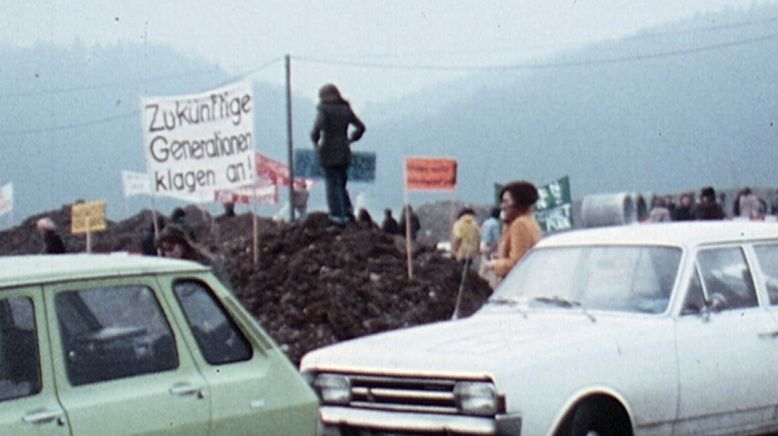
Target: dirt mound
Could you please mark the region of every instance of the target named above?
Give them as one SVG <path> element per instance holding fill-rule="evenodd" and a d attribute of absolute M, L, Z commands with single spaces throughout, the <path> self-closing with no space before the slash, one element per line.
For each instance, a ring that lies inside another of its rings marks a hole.
<path fill-rule="evenodd" d="M 253 220 L 250 214 L 215 218 L 195 207 L 186 208 L 188 224 L 194 231 L 197 242 L 213 253 L 224 265 L 236 295 L 284 350 L 292 361 L 297 363 L 304 353 L 315 348 L 368 334 L 447 319 L 452 316 L 462 272 L 460 264 L 436 251 L 431 245 L 413 244 L 413 279 L 408 278 L 405 240 L 356 223 L 349 223 L 344 227 L 332 226 L 324 213 L 313 213 L 304 220 L 291 223 L 280 223 L 262 218 L 257 219 L 259 248 L 257 265 L 253 263 L 252 248 Z M 69 252 L 85 251 L 85 237 L 69 234 L 70 207 L 65 205 L 61 209 L 30 217 L 19 226 L 0 233 L 0 255 L 39 253 L 42 242 L 35 232 L 35 220 L 45 215 L 55 220 Z M 93 235 L 93 252 L 127 251 L 138 252 L 142 233 L 151 223 L 151 211 L 144 211 L 121 222 L 109 222 L 107 230 Z M 491 292 L 487 284 L 472 271 L 468 271 L 461 312 L 467 316 L 477 309 Z"/>

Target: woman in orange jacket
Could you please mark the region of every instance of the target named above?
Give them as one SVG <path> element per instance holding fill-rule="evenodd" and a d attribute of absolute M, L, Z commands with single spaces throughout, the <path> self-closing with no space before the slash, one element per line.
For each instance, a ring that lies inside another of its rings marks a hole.
<path fill-rule="evenodd" d="M 503 279 L 519 261 L 542 237 L 542 232 L 533 215 L 534 205 L 539 197 L 538 191 L 534 185 L 526 181 L 513 181 L 504 186 L 500 193 L 501 205 L 504 227 L 496 258 L 489 262 L 487 267 L 493 270 L 498 279 Z"/>

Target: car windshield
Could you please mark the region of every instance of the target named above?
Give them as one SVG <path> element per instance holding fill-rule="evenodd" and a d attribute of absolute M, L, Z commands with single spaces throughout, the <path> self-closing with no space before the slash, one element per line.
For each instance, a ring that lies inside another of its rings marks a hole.
<path fill-rule="evenodd" d="M 579 247 L 545 248 L 535 250 L 519 263 L 500 285 L 488 302 L 496 304 L 507 301 L 520 301 L 528 307 L 550 307 L 566 309 L 575 309 L 636 312 L 658 314 L 666 310 L 679 266 L 682 251 L 677 248 L 650 246 L 583 246 Z"/>

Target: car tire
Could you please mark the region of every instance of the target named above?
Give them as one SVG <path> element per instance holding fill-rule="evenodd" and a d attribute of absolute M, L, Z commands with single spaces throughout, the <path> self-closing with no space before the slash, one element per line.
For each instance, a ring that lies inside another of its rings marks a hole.
<path fill-rule="evenodd" d="M 614 404 L 610 401 L 589 401 L 578 406 L 575 410 L 569 427 L 571 436 L 619 436 L 632 435 L 631 427 L 628 418 L 622 408 Z"/>

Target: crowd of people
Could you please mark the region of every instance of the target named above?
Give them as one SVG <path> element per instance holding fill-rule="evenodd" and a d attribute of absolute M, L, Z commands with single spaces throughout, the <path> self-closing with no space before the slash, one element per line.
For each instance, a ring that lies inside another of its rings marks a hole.
<path fill-rule="evenodd" d="M 732 208 L 729 214 L 724 208 L 726 196 L 722 193 L 717 195 L 715 189 L 709 185 L 701 189 L 697 199 L 694 192 L 688 192 L 679 194 L 677 203 L 673 195 L 658 196 L 654 198 L 646 222 L 653 222 L 736 219 L 763 220 L 768 215 L 778 215 L 778 190 L 773 193 L 771 198 L 767 199 L 757 196 L 750 187 L 745 187 L 738 192 L 732 202 Z"/>
<path fill-rule="evenodd" d="M 494 288 L 512 268 L 542 237 L 542 231 L 534 217 L 534 206 L 539 197 L 536 187 L 527 181 L 514 181 L 505 185 L 500 193 L 500 206 L 491 209 L 487 218 L 479 224 L 475 211 L 468 206 L 460 210 L 452 227 L 450 237 L 452 253 L 465 268 L 474 267 Z M 655 197 L 646 219 L 646 223 L 680 221 L 737 219 L 760 220 L 770 215 L 778 215 L 778 190 L 769 199 L 758 196 L 748 187 L 741 189 L 732 200 L 729 213 L 725 209 L 725 196 L 710 186 L 702 187 L 697 197 L 694 192 L 686 192 L 677 196 L 667 195 Z M 194 233 L 183 208 L 175 208 L 169 218 L 158 214 L 143 232 L 140 244 L 141 254 L 191 260 L 221 270 L 216 257 L 197 244 Z M 410 204 L 405 204 L 398 219 L 394 217 L 391 209 L 384 209 L 384 217 L 380 226 L 363 207 L 352 220 L 364 227 L 415 240 L 421 228 L 420 220 Z M 35 223 L 42 242 L 41 252 L 48 255 L 68 252 L 54 222 L 49 217 L 42 217 Z"/>
<path fill-rule="evenodd" d="M 460 209 L 451 231 L 451 249 L 464 269 L 477 266 L 480 275 L 494 287 L 542 237 L 542 231 L 534 217 L 534 206 L 540 197 L 538 191 L 532 183 L 525 181 L 515 181 L 505 184 L 499 195 L 500 207 L 495 207 L 480 226 L 473 208 Z M 351 160 L 351 144 L 359 140 L 365 132 L 365 126 L 335 85 L 327 84 L 320 89 L 317 116 L 310 136 L 324 172 L 329 219 L 336 225 L 343 226 L 349 221 L 377 230 L 415 240 L 421 228 L 419 219 L 410 204 L 404 205 L 398 221 L 393 217 L 391 209 L 385 209 L 383 221 L 380 227 L 364 207 L 355 214 L 347 189 L 348 171 Z M 760 198 L 748 187 L 741 190 L 734 199 L 731 214 L 726 213 L 723 206 L 724 198 L 718 195 L 712 186 L 702 188 L 697 199 L 693 193 L 680 194 L 677 201 L 671 195 L 655 197 L 645 222 L 660 222 L 698 220 L 718 220 L 730 217 L 749 219 L 761 219 L 767 214 L 778 215 L 778 191 L 769 199 Z M 143 255 L 160 256 L 190 260 L 211 266 L 218 274 L 222 270 L 214 257 L 195 242 L 195 235 L 187 222 L 185 210 L 176 207 L 169 220 L 157 215 L 142 236 L 141 251 Z M 53 221 L 48 218 L 42 218 L 35 224 L 43 242 L 42 252 L 49 254 L 63 253 L 67 251 Z M 295 185 L 292 205 L 300 218 L 304 218 L 307 212 L 308 191 L 306 186 Z M 225 216 L 234 216 L 234 204 L 225 204 Z"/>
<path fill-rule="evenodd" d="M 479 274 L 494 287 L 512 268 L 542 237 L 542 231 L 534 216 L 534 206 L 539 198 L 538 190 L 532 183 L 525 181 L 514 181 L 505 185 L 500 193 L 500 207 L 493 207 L 484 222 L 479 224 L 474 210 L 467 206 L 460 210 L 452 227 L 450 236 L 451 252 L 465 269 L 472 267 L 478 270 Z M 393 218 L 392 209 L 385 209 L 384 218 L 380 229 L 389 234 L 405 236 L 405 232 L 411 240 L 415 240 L 421 227 L 419 219 L 410 204 L 404 206 L 399 222 Z M 359 212 L 358 222 L 373 222 L 364 209 Z M 370 226 L 378 229 L 377 223 Z"/>

